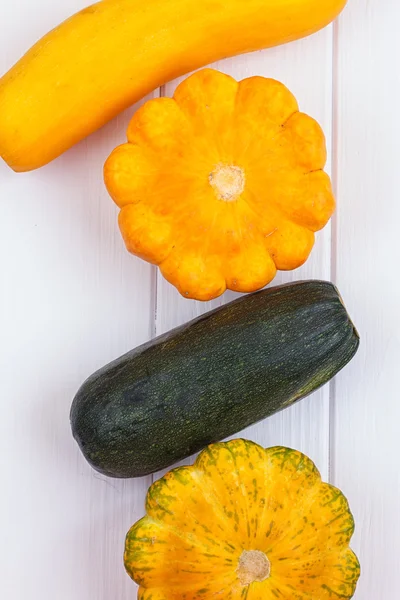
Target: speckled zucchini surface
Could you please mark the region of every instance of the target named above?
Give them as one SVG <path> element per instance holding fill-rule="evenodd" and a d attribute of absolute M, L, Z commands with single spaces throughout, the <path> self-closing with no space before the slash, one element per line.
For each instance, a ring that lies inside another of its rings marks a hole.
<path fill-rule="evenodd" d="M 255 294 L 244 296 L 126 354 L 92 375 L 79 390 L 72 404 L 71 421 L 73 434 L 87 460 L 95 469 L 108 476 L 125 478 L 142 476 L 160 470 L 198 451 L 210 443 L 221 440 L 293 404 L 326 383 L 352 359 L 359 345 L 359 337 L 334 285 L 321 281 L 307 281 L 268 289 Z"/>

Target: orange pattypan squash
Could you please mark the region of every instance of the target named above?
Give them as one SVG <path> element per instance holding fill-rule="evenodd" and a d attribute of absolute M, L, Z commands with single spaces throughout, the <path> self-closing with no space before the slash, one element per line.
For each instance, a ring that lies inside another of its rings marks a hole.
<path fill-rule="evenodd" d="M 237 440 L 210 446 L 202 452 L 193 466 L 175 469 L 151 486 L 147 498 L 147 515 L 130 530 L 126 539 L 125 565 L 129 575 L 140 585 L 138 600 L 277 600 L 331 600 L 335 598 L 348 599 L 353 596 L 360 571 L 358 560 L 349 547 L 349 542 L 354 530 L 354 523 L 347 501 L 339 490 L 323 482 L 314 464 L 300 452 L 280 447 L 265 449 L 252 442 Z"/>
<path fill-rule="evenodd" d="M 296 100 L 284 85 L 272 79 L 254 77 L 238 82 L 231 77 L 211 69 L 205 69 L 194 74 L 178 86 L 173 98 L 160 98 L 149 101 L 134 115 L 128 130 L 128 143 L 115 149 L 105 164 L 105 181 L 110 194 L 121 209 L 119 223 L 129 252 L 159 266 L 164 276 L 186 297 L 207 301 L 222 294 L 227 288 L 241 292 L 254 292 L 272 281 L 278 270 L 293 270 L 306 262 L 314 243 L 314 232 L 325 226 L 334 211 L 335 203 L 329 177 L 323 170 L 326 162 L 325 136 L 316 121 L 299 111 Z"/>

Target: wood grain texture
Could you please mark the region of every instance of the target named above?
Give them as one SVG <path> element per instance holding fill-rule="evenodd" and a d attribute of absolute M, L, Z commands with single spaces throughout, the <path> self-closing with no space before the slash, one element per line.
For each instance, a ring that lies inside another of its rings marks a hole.
<path fill-rule="evenodd" d="M 117 213 L 102 184 L 102 165 L 109 152 L 124 138 L 131 110 L 46 168 L 29 174 L 17 175 L 0 163 L 0 251 L 1 271 L 0 318 L 1 344 L 0 448 L 2 483 L 0 494 L 1 564 L 0 597 L 10 600 L 51 600 L 109 600 L 114 597 L 123 600 L 134 597 L 134 586 L 124 572 L 122 557 L 125 533 L 143 509 L 143 499 L 151 478 L 126 482 L 108 480 L 92 471 L 85 463 L 70 433 L 69 410 L 73 396 L 84 379 L 93 371 L 117 356 L 151 337 L 154 329 L 154 268 L 127 254 L 116 225 Z M 28 0 L 16 0 L 13 4 L 0 1 L 0 66 L 3 71 L 15 61 L 35 39 L 66 16 L 85 5 L 85 1 L 67 0 L 60 4 L 42 0 L 34 5 Z"/>
<path fill-rule="evenodd" d="M 398 26 L 400 18 L 400 4 L 391 0 L 352 0 L 338 25 L 336 33 L 336 102 L 335 113 L 337 186 L 339 202 L 337 221 L 336 266 L 336 280 L 360 331 L 361 345 L 358 357 L 336 381 L 333 411 L 332 470 L 334 483 L 343 488 L 348 495 L 357 525 L 354 546 L 362 565 L 362 576 L 355 598 L 359 600 L 397 600 L 400 595 L 400 523 L 398 517 L 400 502 L 400 477 L 397 458 L 400 412 L 398 381 L 400 334 L 399 306 L 400 302 L 398 231 L 400 209 L 398 185 L 400 145 L 400 75 L 396 63 L 400 53 Z"/>

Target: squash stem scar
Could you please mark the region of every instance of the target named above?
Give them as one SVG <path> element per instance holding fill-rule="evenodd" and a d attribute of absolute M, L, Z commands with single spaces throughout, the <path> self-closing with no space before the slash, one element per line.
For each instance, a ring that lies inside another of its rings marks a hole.
<path fill-rule="evenodd" d="M 209 176 L 209 183 L 213 188 L 218 199 L 228 202 L 236 201 L 243 192 L 245 187 L 245 173 L 241 167 L 230 165 L 218 164 Z"/>
<path fill-rule="evenodd" d="M 270 577 L 271 567 L 270 561 L 263 552 L 256 550 L 248 551 L 244 550 L 240 557 L 237 572 L 241 585 L 246 586 L 256 582 L 262 582 Z"/>

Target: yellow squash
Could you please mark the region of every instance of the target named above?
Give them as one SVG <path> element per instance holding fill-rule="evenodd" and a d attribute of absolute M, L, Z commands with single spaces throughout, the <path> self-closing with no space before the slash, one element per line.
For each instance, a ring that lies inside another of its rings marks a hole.
<path fill-rule="evenodd" d="M 0 80 L 0 156 L 16 171 L 28 171 L 42 166 L 100 127 L 120 112 L 162 84 L 178 76 L 222 58 L 283 43 L 311 34 L 331 22 L 346 4 L 346 0 L 104 0 L 78 13 L 45 36 Z"/>
<path fill-rule="evenodd" d="M 221 295 L 227 288 L 240 292 L 254 292 L 272 281 L 278 271 L 295 269 L 304 263 L 312 250 L 316 231 L 326 225 L 336 206 L 329 177 L 323 170 L 326 160 L 325 136 L 315 120 L 299 111 L 295 98 L 283 84 L 271 79 L 253 77 L 239 82 L 215 70 L 205 69 L 195 73 L 178 87 L 173 98 L 160 98 L 149 101 L 134 115 L 128 130 L 128 143 L 118 147 L 105 164 L 105 181 L 111 195 L 120 208 L 120 227 L 128 250 L 142 258 L 159 266 L 166 279 L 174 285 L 184 297 L 206 301 Z"/>
<path fill-rule="evenodd" d="M 354 530 L 354 522 L 346 499 L 339 490 L 323 482 L 314 464 L 300 452 L 281 447 L 265 449 L 250 441 L 236 440 L 210 446 L 203 451 L 193 466 L 175 469 L 150 487 L 147 498 L 147 515 L 130 530 L 126 539 L 125 565 L 129 575 L 140 585 L 138 600 L 321 600 L 348 599 L 353 597 L 360 571 L 358 560 L 348 545 Z"/>

